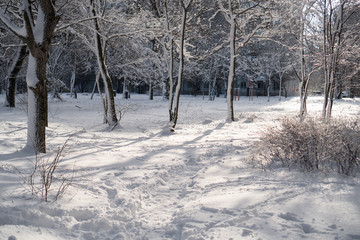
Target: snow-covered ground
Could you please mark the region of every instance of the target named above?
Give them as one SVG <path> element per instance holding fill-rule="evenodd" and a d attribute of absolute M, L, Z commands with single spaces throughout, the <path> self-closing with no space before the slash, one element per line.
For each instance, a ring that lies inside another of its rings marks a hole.
<path fill-rule="evenodd" d="M 167 103 L 160 98 L 150 101 L 143 95 L 132 95 L 130 100 L 123 100 L 119 95 L 115 101 L 127 109 L 119 127 L 111 131 L 102 122 L 101 103 L 98 96 L 92 100 L 86 95 L 80 95 L 77 100 L 63 94 L 64 102 L 49 100 L 48 154 L 42 159 L 52 159 L 59 147 L 70 137 L 60 164 L 59 173 L 68 172 L 68 178 L 73 177 L 71 185 L 59 200 L 52 201 L 57 189 L 50 193 L 50 202 L 44 202 L 42 198 L 31 195 L 27 184 L 23 184 L 23 177 L 30 175 L 36 157 L 21 149 L 25 146 L 27 122 L 23 101 L 19 101 L 16 109 L 4 108 L 4 95 L 0 95 L 0 239 L 22 240 L 57 239 L 84 239 L 88 240 L 115 239 L 259 239 L 360 239 L 360 177 L 347 177 L 334 174 L 290 172 L 282 168 L 266 172 L 251 167 L 249 161 L 254 143 L 258 141 L 260 132 L 267 127 L 278 123 L 283 117 L 296 115 L 299 108 L 299 98 L 287 98 L 280 102 L 275 97 L 268 103 L 266 98 L 254 98 L 253 103 L 244 97 L 234 103 L 238 122 L 226 123 L 226 103 L 224 98 L 217 98 L 213 103 L 198 97 L 182 96 L 178 124 L 175 132 L 171 133 L 167 125 L 168 118 Z M 360 112 L 360 101 L 347 99 L 335 102 L 334 115 L 356 117 Z M 308 101 L 309 115 L 320 115 L 322 97 L 311 97 Z"/>

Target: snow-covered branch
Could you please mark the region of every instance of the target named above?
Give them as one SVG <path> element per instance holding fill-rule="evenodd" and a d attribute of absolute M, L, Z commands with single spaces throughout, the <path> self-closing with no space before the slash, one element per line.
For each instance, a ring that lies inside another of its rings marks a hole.
<path fill-rule="evenodd" d="M 23 27 L 19 27 L 13 23 L 11 21 L 3 12 L 0 12 L 0 19 L 6 26 L 9 30 L 13 32 L 13 33 L 21 38 L 25 38 L 27 37 L 25 28 Z"/>

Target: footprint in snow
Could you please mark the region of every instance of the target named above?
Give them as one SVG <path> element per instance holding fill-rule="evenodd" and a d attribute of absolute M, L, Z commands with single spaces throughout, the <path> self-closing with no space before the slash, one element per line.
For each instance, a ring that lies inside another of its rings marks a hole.
<path fill-rule="evenodd" d="M 302 222 L 302 221 L 298 219 L 296 214 L 287 212 L 287 213 L 282 214 L 284 213 L 282 213 L 278 215 L 280 218 L 290 221 L 298 222 Z"/>

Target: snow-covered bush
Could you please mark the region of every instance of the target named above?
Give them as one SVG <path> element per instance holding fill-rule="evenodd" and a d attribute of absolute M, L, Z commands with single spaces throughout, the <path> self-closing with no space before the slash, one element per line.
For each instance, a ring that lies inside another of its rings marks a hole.
<path fill-rule="evenodd" d="M 354 175 L 360 171 L 360 126 L 356 120 L 342 119 L 332 119 L 329 123 L 319 119 L 308 118 L 301 122 L 297 118 L 289 119 L 283 119 L 279 127 L 272 127 L 268 129 L 262 134 L 261 139 L 257 147 L 256 155 L 252 158 L 255 162 L 265 168 L 280 167 L 297 168 L 306 171 L 315 171 L 336 172 L 347 175 Z"/>

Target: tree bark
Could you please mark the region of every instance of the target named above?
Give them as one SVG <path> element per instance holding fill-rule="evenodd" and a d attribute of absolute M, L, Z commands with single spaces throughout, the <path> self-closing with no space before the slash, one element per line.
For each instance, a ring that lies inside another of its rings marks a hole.
<path fill-rule="evenodd" d="M 191 0 L 188 4 L 184 4 L 182 0 L 181 2 L 182 6 L 182 12 L 181 31 L 179 45 L 179 66 L 177 83 L 175 92 L 174 101 L 174 106 L 172 114 L 172 128 L 175 128 L 177 123 L 178 118 L 179 104 L 180 96 L 182 85 L 183 76 L 184 62 L 184 48 L 185 36 L 186 26 L 187 14 L 188 8 L 191 2 Z"/>
<path fill-rule="evenodd" d="M 48 59 L 49 51 L 55 28 L 60 18 L 56 13 L 52 1 L 48 0 L 40 0 L 38 6 L 37 26 L 32 27 L 32 19 L 34 18 L 27 13 L 31 13 L 31 9 L 30 9 L 24 9 L 24 21 L 27 34 L 26 38 L 20 36 L 27 45 L 30 52 L 28 68 L 26 78 L 28 90 L 28 123 L 27 146 L 33 149 L 37 152 L 46 153 L 46 134 L 48 102 L 46 79 L 46 66 Z M 34 32 L 41 33 L 40 35 L 35 35 Z M 27 7 L 31 8 L 30 2 Z"/>
<path fill-rule="evenodd" d="M 324 100 L 322 116 L 323 118 L 328 120 L 331 118 L 332 112 L 333 103 L 335 96 L 335 92 L 337 81 L 336 73 L 337 67 L 339 63 L 339 58 L 341 45 L 343 26 L 343 13 L 345 4 L 344 0 L 340 0 L 339 5 L 335 10 L 335 8 L 327 9 L 327 0 L 324 0 L 324 21 L 324 33 L 323 41 L 324 55 L 324 73 L 325 77 L 324 96 Z M 335 17 L 334 21 L 331 17 Z"/>
<path fill-rule="evenodd" d="M 164 53 L 168 53 L 166 57 L 167 59 L 167 63 L 169 82 L 169 104 L 168 108 L 169 112 L 169 121 L 172 122 L 173 118 L 172 109 L 173 111 L 174 91 L 174 79 L 173 75 L 174 69 L 174 41 L 173 37 L 170 32 L 170 22 L 168 14 L 167 1 L 164 1 L 165 27 L 165 29 L 168 34 L 168 39 L 169 49 L 167 50 L 164 42 Z"/>
<path fill-rule="evenodd" d="M 99 24 L 97 17 L 97 14 L 95 8 L 95 4 L 93 0 L 90 0 L 91 5 L 92 9 L 92 14 L 94 18 L 94 23 L 96 32 L 95 33 L 95 38 L 97 54 L 96 55 L 99 68 L 102 78 L 104 82 L 107 107 L 107 113 L 106 118 L 109 125 L 113 126 L 118 123 L 118 120 L 116 114 L 114 96 L 112 82 L 105 62 L 104 49 L 102 45 L 102 41 L 100 33 L 101 30 Z"/>
<path fill-rule="evenodd" d="M 330 89 L 329 74 L 328 64 L 327 57 L 328 52 L 327 51 L 327 4 L 327 0 L 324 0 L 323 11 L 323 55 L 324 79 L 324 100 L 322 112 L 322 118 L 324 119 L 326 118 L 329 93 Z"/>
<path fill-rule="evenodd" d="M 231 13 L 230 18 L 231 16 L 230 29 L 230 66 L 228 78 L 227 98 L 228 110 L 228 120 L 230 121 L 234 121 L 234 109 L 233 105 L 234 91 L 235 68 L 236 58 L 236 50 L 235 46 L 236 36 L 236 25 L 234 17 L 233 17 Z"/>
<path fill-rule="evenodd" d="M 23 62 L 27 55 L 28 55 L 27 46 L 25 45 L 21 46 L 15 59 L 14 58 L 14 63 L 12 68 L 10 72 L 7 86 L 6 97 L 7 107 L 14 108 L 15 106 L 16 85 L 16 79 L 18 74 L 22 67 Z"/>
<path fill-rule="evenodd" d="M 74 53 L 73 60 L 74 58 L 74 63 L 73 70 L 70 82 L 70 97 L 72 97 L 74 95 L 75 100 L 78 97 L 76 96 L 75 95 L 75 88 L 76 72 L 76 63 L 77 63 L 76 59 L 76 55 Z"/>
<path fill-rule="evenodd" d="M 30 147 L 35 148 L 36 152 L 46 153 L 46 141 L 47 109 L 46 102 L 47 97 L 46 84 L 46 57 L 35 57 L 30 53 L 29 60 L 29 65 L 27 73 L 28 93 L 28 133 L 27 146 Z M 37 80 L 34 86 L 33 83 L 33 74 L 35 71 Z"/>
<path fill-rule="evenodd" d="M 154 97 L 153 91 L 153 87 L 152 80 L 150 77 L 149 82 L 149 100 L 153 100 L 153 95 Z"/>
<path fill-rule="evenodd" d="M 307 112 L 306 101 L 307 103 L 307 80 L 305 70 L 305 63 L 306 65 L 305 58 L 305 42 L 304 35 L 305 27 L 304 4 L 301 9 L 300 30 L 300 51 L 301 71 L 301 77 L 300 98 L 300 118 L 302 121 L 305 117 Z"/>

